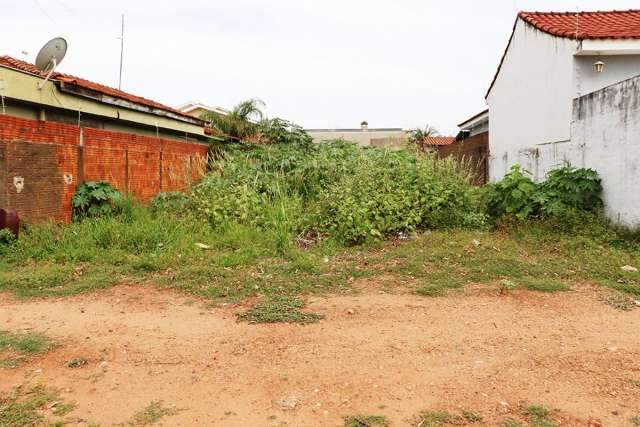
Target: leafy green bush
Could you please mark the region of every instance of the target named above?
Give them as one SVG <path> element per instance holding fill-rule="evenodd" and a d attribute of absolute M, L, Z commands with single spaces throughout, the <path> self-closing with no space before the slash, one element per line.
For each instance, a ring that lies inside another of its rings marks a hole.
<path fill-rule="evenodd" d="M 537 214 L 539 209 L 538 190 L 537 185 L 526 175 L 530 172 L 521 169 L 520 164 L 516 164 L 511 167 L 510 171 L 501 181 L 488 185 L 488 213 L 495 218 L 499 218 L 505 216 L 512 216 L 520 220 L 524 220 Z"/>
<path fill-rule="evenodd" d="M 596 212 L 602 208 L 603 204 L 601 197 L 602 188 L 601 181 L 596 171 L 589 169 L 578 169 L 567 166 L 553 170 L 548 173 L 546 181 L 536 184 L 529 178 L 529 172 L 523 170 L 517 164 L 512 167 L 510 172 L 499 182 L 489 185 L 487 192 L 489 214 L 496 219 L 506 216 L 511 216 L 519 220 L 524 220 L 535 217 L 558 218 L 566 219 L 572 222 L 579 221 L 581 217 L 580 212 Z"/>
<path fill-rule="evenodd" d="M 567 166 L 554 170 L 547 175 L 547 180 L 539 185 L 540 194 L 539 199 L 541 205 L 542 213 L 551 216 L 555 216 L 562 215 L 571 210 L 588 211 L 592 212 L 601 209 L 603 205 L 601 197 L 602 189 L 601 180 L 596 171 L 589 169 L 577 169 Z"/>
<path fill-rule="evenodd" d="M 123 198 L 120 192 L 107 182 L 101 181 L 90 181 L 82 183 L 78 186 L 72 200 L 74 219 L 91 218 L 109 216 L 119 211 L 119 204 Z"/>

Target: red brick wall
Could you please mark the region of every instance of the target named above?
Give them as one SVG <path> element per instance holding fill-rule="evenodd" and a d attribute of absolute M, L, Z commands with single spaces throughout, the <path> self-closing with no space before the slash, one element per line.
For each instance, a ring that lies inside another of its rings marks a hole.
<path fill-rule="evenodd" d="M 138 200 L 147 201 L 160 191 L 181 191 L 201 177 L 208 150 L 207 145 L 89 128 L 81 128 L 72 125 L 0 115 L 0 165 L 3 169 L 0 173 L 0 201 L 8 206 L 1 207 L 17 209 L 25 221 L 32 222 L 54 220 L 67 222 L 71 220 L 71 200 L 78 182 L 102 180 L 107 181 L 124 193 L 130 193 Z M 24 187 L 20 189 L 13 184 L 16 177 L 24 178 Z"/>

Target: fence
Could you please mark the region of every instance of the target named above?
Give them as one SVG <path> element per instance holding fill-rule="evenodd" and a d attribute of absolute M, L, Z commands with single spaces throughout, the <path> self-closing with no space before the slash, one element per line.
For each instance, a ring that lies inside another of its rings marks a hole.
<path fill-rule="evenodd" d="M 144 136 L 127 133 L 80 127 L 61 123 L 26 119 L 2 115 L 0 121 L 0 207 L 17 210 L 23 219 L 32 223 L 54 220 L 67 222 L 71 220 L 71 199 L 79 182 L 101 180 L 108 181 L 122 192 L 130 194 L 138 200 L 147 201 L 159 192 L 184 190 L 190 183 L 199 179 L 205 170 L 208 147 L 204 144 Z"/>
<path fill-rule="evenodd" d="M 475 183 L 482 186 L 488 182 L 488 169 L 489 147 L 489 135 L 487 131 L 447 146 L 439 146 L 437 152 L 440 157 L 454 156 L 459 159 L 469 162 L 475 173 Z"/>

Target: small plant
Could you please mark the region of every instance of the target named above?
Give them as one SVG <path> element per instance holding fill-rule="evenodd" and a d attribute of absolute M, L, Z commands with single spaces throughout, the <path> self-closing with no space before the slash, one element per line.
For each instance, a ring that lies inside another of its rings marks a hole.
<path fill-rule="evenodd" d="M 82 357 L 78 357 L 78 358 L 71 359 L 71 360 L 67 362 L 67 367 L 75 369 L 75 368 L 79 368 L 88 364 L 88 360 Z"/>
<path fill-rule="evenodd" d="M 85 182 L 78 186 L 72 200 L 74 219 L 92 218 L 110 216 L 118 211 L 118 204 L 122 199 L 121 193 L 107 182 L 101 181 Z"/>
<path fill-rule="evenodd" d="M 0 231 L 0 246 L 12 244 L 16 239 L 15 235 L 10 230 L 5 228 L 1 228 Z"/>
<path fill-rule="evenodd" d="M 640 427 L 640 415 L 637 415 L 630 418 L 630 420 L 631 424 L 634 426 Z"/>
<path fill-rule="evenodd" d="M 531 427 L 555 427 L 558 425 L 550 418 L 551 411 L 545 407 L 540 405 L 531 405 L 525 410 L 524 415 L 527 416 L 529 423 Z"/>
<path fill-rule="evenodd" d="M 174 408 L 166 408 L 161 401 L 153 401 L 146 407 L 134 415 L 128 424 L 131 426 L 144 426 L 151 425 L 156 423 L 166 416 L 171 416 L 178 413 L 180 409 Z"/>
<path fill-rule="evenodd" d="M 520 164 L 516 164 L 511 167 L 510 172 L 500 181 L 489 186 L 488 201 L 488 206 L 489 212 L 493 217 L 498 218 L 506 215 L 515 217 L 519 220 L 525 220 L 537 213 L 539 207 L 536 195 L 536 185 L 528 175 L 531 175 L 528 171 L 521 169 Z"/>
<path fill-rule="evenodd" d="M 190 200 L 186 194 L 179 192 L 164 192 L 156 195 L 152 200 L 150 206 L 153 212 L 160 213 L 165 212 L 169 212 L 173 214 L 186 212 L 185 211 L 189 208 Z"/>
<path fill-rule="evenodd" d="M 463 410 L 462 413 L 462 417 L 469 423 L 478 423 L 482 421 L 483 420 L 482 416 L 478 414 L 473 411 L 467 410 Z"/>
<path fill-rule="evenodd" d="M 463 423 L 463 417 L 456 415 L 450 413 L 446 411 L 426 411 L 421 413 L 419 417 L 419 425 L 422 427 L 442 427 L 453 424 L 454 425 Z"/>
<path fill-rule="evenodd" d="M 357 415 L 353 416 L 348 416 L 344 418 L 344 427 L 387 427 L 390 425 L 387 417 L 378 415 Z"/>
<path fill-rule="evenodd" d="M 304 301 L 300 298 L 288 296 L 274 296 L 265 301 L 258 304 L 246 312 L 238 315 L 238 319 L 254 323 L 295 323 L 306 324 L 318 322 L 323 316 L 313 313 L 306 313 L 299 310 L 305 306 Z"/>
<path fill-rule="evenodd" d="M 516 288 L 516 284 L 510 280 L 506 279 L 502 279 L 500 282 L 500 294 L 505 294 L 515 289 Z"/>

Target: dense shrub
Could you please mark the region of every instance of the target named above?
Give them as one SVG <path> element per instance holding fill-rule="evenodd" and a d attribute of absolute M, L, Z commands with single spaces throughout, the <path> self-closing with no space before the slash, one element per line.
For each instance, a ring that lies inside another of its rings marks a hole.
<path fill-rule="evenodd" d="M 483 225 L 484 213 L 479 207 L 478 190 L 470 185 L 466 171 L 460 169 L 455 160 L 439 160 L 429 155 L 416 156 L 405 151 L 387 152 L 375 150 L 367 152 L 359 159 L 352 173 L 335 183 L 323 192 L 316 204 L 315 212 L 311 219 L 310 228 L 348 242 L 361 242 L 370 238 L 377 239 L 393 233 L 414 231 L 419 228 L 442 228 Z"/>
<path fill-rule="evenodd" d="M 528 175 L 517 163 L 502 180 L 487 187 L 488 211 L 493 218 L 500 218 L 506 216 L 511 216 L 519 220 L 524 220 L 534 217 L 560 217 L 569 220 L 579 217 L 579 212 L 595 212 L 601 209 L 603 205 L 601 197 L 602 188 L 600 179 L 596 171 L 589 169 L 578 169 L 567 166 L 550 171 L 545 181 L 541 183 L 534 183 Z"/>
<path fill-rule="evenodd" d="M 109 216 L 117 212 L 123 199 L 121 193 L 107 182 L 101 181 L 91 181 L 82 183 L 78 186 L 72 199 L 72 203 L 74 219 L 79 219 Z"/>
<path fill-rule="evenodd" d="M 274 118 L 272 119 L 266 119 L 260 122 L 258 127 L 258 131 L 267 142 L 274 144 L 310 144 L 312 141 L 312 137 L 301 127 L 291 122 L 278 118 Z"/>

